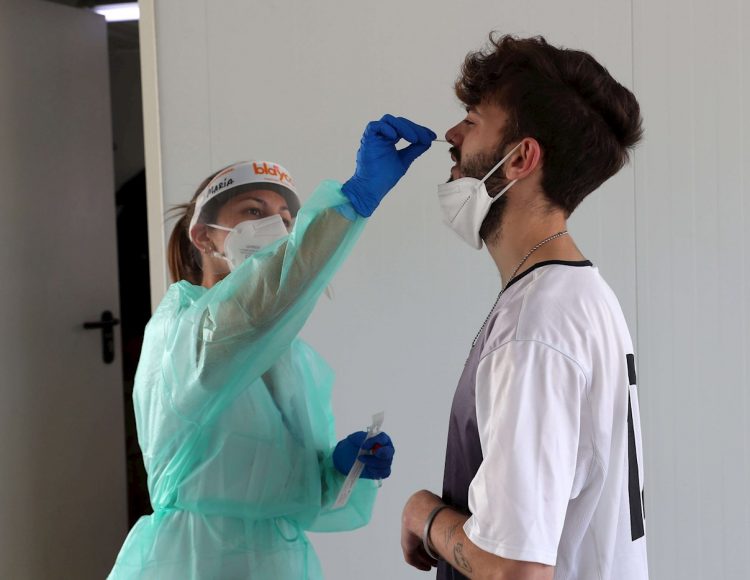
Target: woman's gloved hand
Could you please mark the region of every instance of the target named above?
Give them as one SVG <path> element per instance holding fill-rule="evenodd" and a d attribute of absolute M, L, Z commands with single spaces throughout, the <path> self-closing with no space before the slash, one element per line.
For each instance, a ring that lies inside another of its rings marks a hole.
<path fill-rule="evenodd" d="M 360 477 L 367 479 L 385 479 L 390 476 L 392 462 L 395 451 L 393 444 L 390 438 L 384 431 L 366 440 L 366 431 L 360 431 L 351 434 L 337 444 L 332 456 L 334 465 L 340 473 L 347 475 L 351 469 L 356 459 L 360 460 L 365 466 Z"/>
<path fill-rule="evenodd" d="M 357 156 L 355 175 L 344 184 L 342 190 L 360 216 L 369 217 L 374 211 L 382 199 L 407 171 L 412 162 L 429 148 L 437 136 L 434 132 L 407 119 L 386 114 L 378 121 L 369 122 L 363 134 Z M 395 146 L 402 138 L 412 144 L 399 150 Z"/>

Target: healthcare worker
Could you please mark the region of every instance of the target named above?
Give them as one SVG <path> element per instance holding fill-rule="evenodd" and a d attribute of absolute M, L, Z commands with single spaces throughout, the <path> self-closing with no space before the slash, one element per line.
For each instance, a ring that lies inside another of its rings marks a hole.
<path fill-rule="evenodd" d="M 126 540 L 109 577 L 168 580 L 227 579 L 294 580 L 322 578 L 321 567 L 304 531 L 341 531 L 364 526 L 370 518 L 379 480 L 389 476 L 394 447 L 385 432 L 366 440 L 364 432 L 355 433 L 336 444 L 330 400 L 333 373 L 320 357 L 297 336 L 320 296 L 360 235 L 367 219 L 416 158 L 429 148 L 436 134 L 405 119 L 388 115 L 368 125 L 361 140 L 355 175 L 344 184 L 324 180 L 302 208 L 289 173 L 278 164 L 260 161 L 237 163 L 219 171 L 202 184 L 177 225 L 169 244 L 170 269 L 175 280 L 147 326 L 134 392 L 137 426 L 154 514 L 139 519 Z M 357 456 L 366 466 L 345 507 L 331 508 Z M 402 138 L 411 144 L 401 149 L 395 147 Z"/>

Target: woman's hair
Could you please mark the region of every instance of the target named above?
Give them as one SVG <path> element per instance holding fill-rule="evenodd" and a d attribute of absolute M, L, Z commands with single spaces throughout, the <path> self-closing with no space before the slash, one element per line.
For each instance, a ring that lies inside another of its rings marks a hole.
<path fill-rule="evenodd" d="M 179 204 L 170 209 L 169 213 L 181 215 L 170 236 L 167 253 L 168 265 L 172 280 L 176 282 L 184 280 L 196 285 L 201 285 L 203 273 L 201 254 L 192 241 L 189 234 L 189 229 L 195 208 L 196 199 L 214 177 L 232 165 L 230 165 L 213 173 L 200 184 L 189 203 Z M 199 223 L 214 222 L 220 208 L 230 197 L 222 196 L 222 203 L 207 203 L 202 210 Z"/>

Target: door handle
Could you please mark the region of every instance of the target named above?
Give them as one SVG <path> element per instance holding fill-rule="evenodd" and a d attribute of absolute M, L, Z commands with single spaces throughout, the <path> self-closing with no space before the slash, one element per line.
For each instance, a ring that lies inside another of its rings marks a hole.
<path fill-rule="evenodd" d="M 118 319 L 114 318 L 111 311 L 103 311 L 99 321 L 91 322 L 85 322 L 83 325 L 84 329 L 101 329 L 102 341 L 102 351 L 103 359 L 106 364 L 112 363 L 115 357 L 114 338 L 114 333 L 113 328 L 121 322 Z"/>

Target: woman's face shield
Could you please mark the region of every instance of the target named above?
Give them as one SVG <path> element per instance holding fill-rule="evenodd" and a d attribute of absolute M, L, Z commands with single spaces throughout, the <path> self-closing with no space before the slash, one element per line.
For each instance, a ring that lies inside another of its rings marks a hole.
<path fill-rule="evenodd" d="M 235 165 L 223 171 L 213 178 L 196 199 L 196 204 L 190 227 L 190 236 L 196 249 L 202 254 L 200 261 L 216 275 L 226 275 L 258 250 L 286 236 L 292 227 L 300 202 L 288 173 L 280 165 L 253 161 Z"/>

